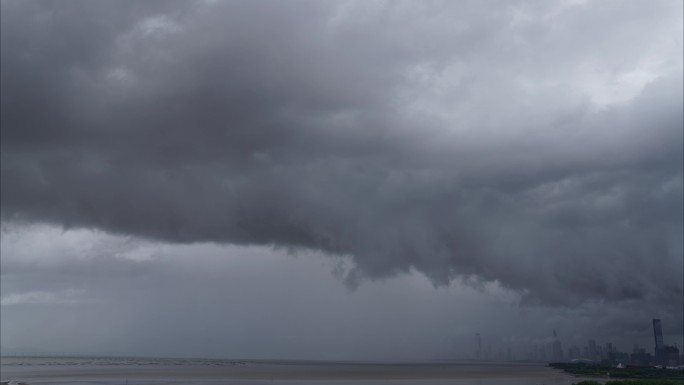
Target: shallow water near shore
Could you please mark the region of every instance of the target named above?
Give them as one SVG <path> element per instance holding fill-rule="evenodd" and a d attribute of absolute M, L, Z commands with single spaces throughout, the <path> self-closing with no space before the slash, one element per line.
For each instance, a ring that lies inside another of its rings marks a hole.
<path fill-rule="evenodd" d="M 542 363 L 456 361 L 412 362 L 375 362 L 251 360 L 149 358 L 61 357 L 3 357 L 1 368 L 2 381 L 11 381 L 10 384 L 63 385 L 67 384 L 90 385 L 140 384 L 151 385 L 174 384 L 199 385 L 263 385 L 267 384 L 346 385 L 384 385 L 395 384 L 406 385 L 415 384 L 438 385 L 526 385 L 543 384 L 568 385 L 582 380 L 551 368 Z"/>

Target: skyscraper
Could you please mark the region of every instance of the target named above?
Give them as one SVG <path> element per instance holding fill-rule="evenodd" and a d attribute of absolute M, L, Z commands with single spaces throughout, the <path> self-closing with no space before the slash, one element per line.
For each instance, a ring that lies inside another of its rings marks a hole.
<path fill-rule="evenodd" d="M 555 328 L 553 332 L 554 338 L 554 340 L 552 344 L 553 357 L 553 361 L 555 362 L 559 362 L 563 361 L 563 356 L 561 344 L 557 336 L 557 334 Z"/>
<path fill-rule="evenodd" d="M 660 319 L 653 319 L 653 323 L 655 342 L 655 346 L 656 350 L 660 349 L 664 346 L 663 341 L 662 328 Z"/>
<path fill-rule="evenodd" d="M 663 363 L 663 349 L 664 347 L 662 330 L 661 321 L 660 319 L 653 319 L 653 324 L 655 343 L 655 347 L 654 354 L 656 363 L 661 364 Z"/>
<path fill-rule="evenodd" d="M 594 361 L 596 361 L 598 357 L 597 356 L 597 352 L 596 341 L 592 339 L 588 341 L 588 350 L 589 356 L 588 358 Z"/>

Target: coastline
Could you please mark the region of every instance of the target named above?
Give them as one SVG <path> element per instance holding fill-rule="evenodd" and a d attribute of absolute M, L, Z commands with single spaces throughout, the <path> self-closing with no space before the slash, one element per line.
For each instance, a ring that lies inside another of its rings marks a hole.
<path fill-rule="evenodd" d="M 268 384 L 292 385 L 302 383 L 313 385 L 359 385 L 363 384 L 382 385 L 396 384 L 457 385 L 475 384 L 482 385 L 523 385 L 546 384 L 568 385 L 582 380 L 541 363 L 489 362 L 469 362 L 465 361 L 409 363 L 298 361 L 189 360 L 175 359 L 166 361 L 160 360 L 110 360 L 98 358 L 80 359 L 67 358 L 53 359 L 18 359 L 9 363 L 5 358 L 2 367 L 2 385 L 17 385 L 21 382 L 32 385 L 75 384 L 152 384 L 156 385 L 169 384 L 255 385 Z"/>

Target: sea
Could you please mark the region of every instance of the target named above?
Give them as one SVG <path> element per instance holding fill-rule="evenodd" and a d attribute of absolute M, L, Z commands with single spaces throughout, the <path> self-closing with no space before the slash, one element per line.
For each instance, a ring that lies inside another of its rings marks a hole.
<path fill-rule="evenodd" d="M 585 380 L 551 368 L 543 363 L 521 362 L 450 361 L 411 362 L 365 361 L 248 360 L 180 358 L 122 357 L 27 357 L 5 356 L 0 358 L 0 382 L 4 385 L 136 385 L 296 385 L 391 385 L 570 385 Z M 594 379 L 603 384 L 604 379 Z"/>

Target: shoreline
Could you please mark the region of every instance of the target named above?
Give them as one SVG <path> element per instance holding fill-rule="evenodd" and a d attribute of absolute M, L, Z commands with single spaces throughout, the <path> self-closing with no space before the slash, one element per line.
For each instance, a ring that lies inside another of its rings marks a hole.
<path fill-rule="evenodd" d="M 31 362 L 2 363 L 2 382 L 19 381 L 32 385 L 73 384 L 122 384 L 128 381 L 129 385 L 140 384 L 225 384 L 229 385 L 248 384 L 252 385 L 271 384 L 347 384 L 352 385 L 371 384 L 376 385 L 395 384 L 464 385 L 476 382 L 483 385 L 524 385 L 547 384 L 567 385 L 583 380 L 540 363 L 454 362 L 376 363 L 368 362 L 360 363 L 320 361 L 305 363 L 301 361 L 204 361 L 200 364 L 185 363 L 181 360 L 171 360 L 161 364 L 151 364 L 145 361 L 96 365 L 90 364 L 94 359 L 80 361 L 70 358 L 58 364 L 52 358 L 27 360 Z"/>

